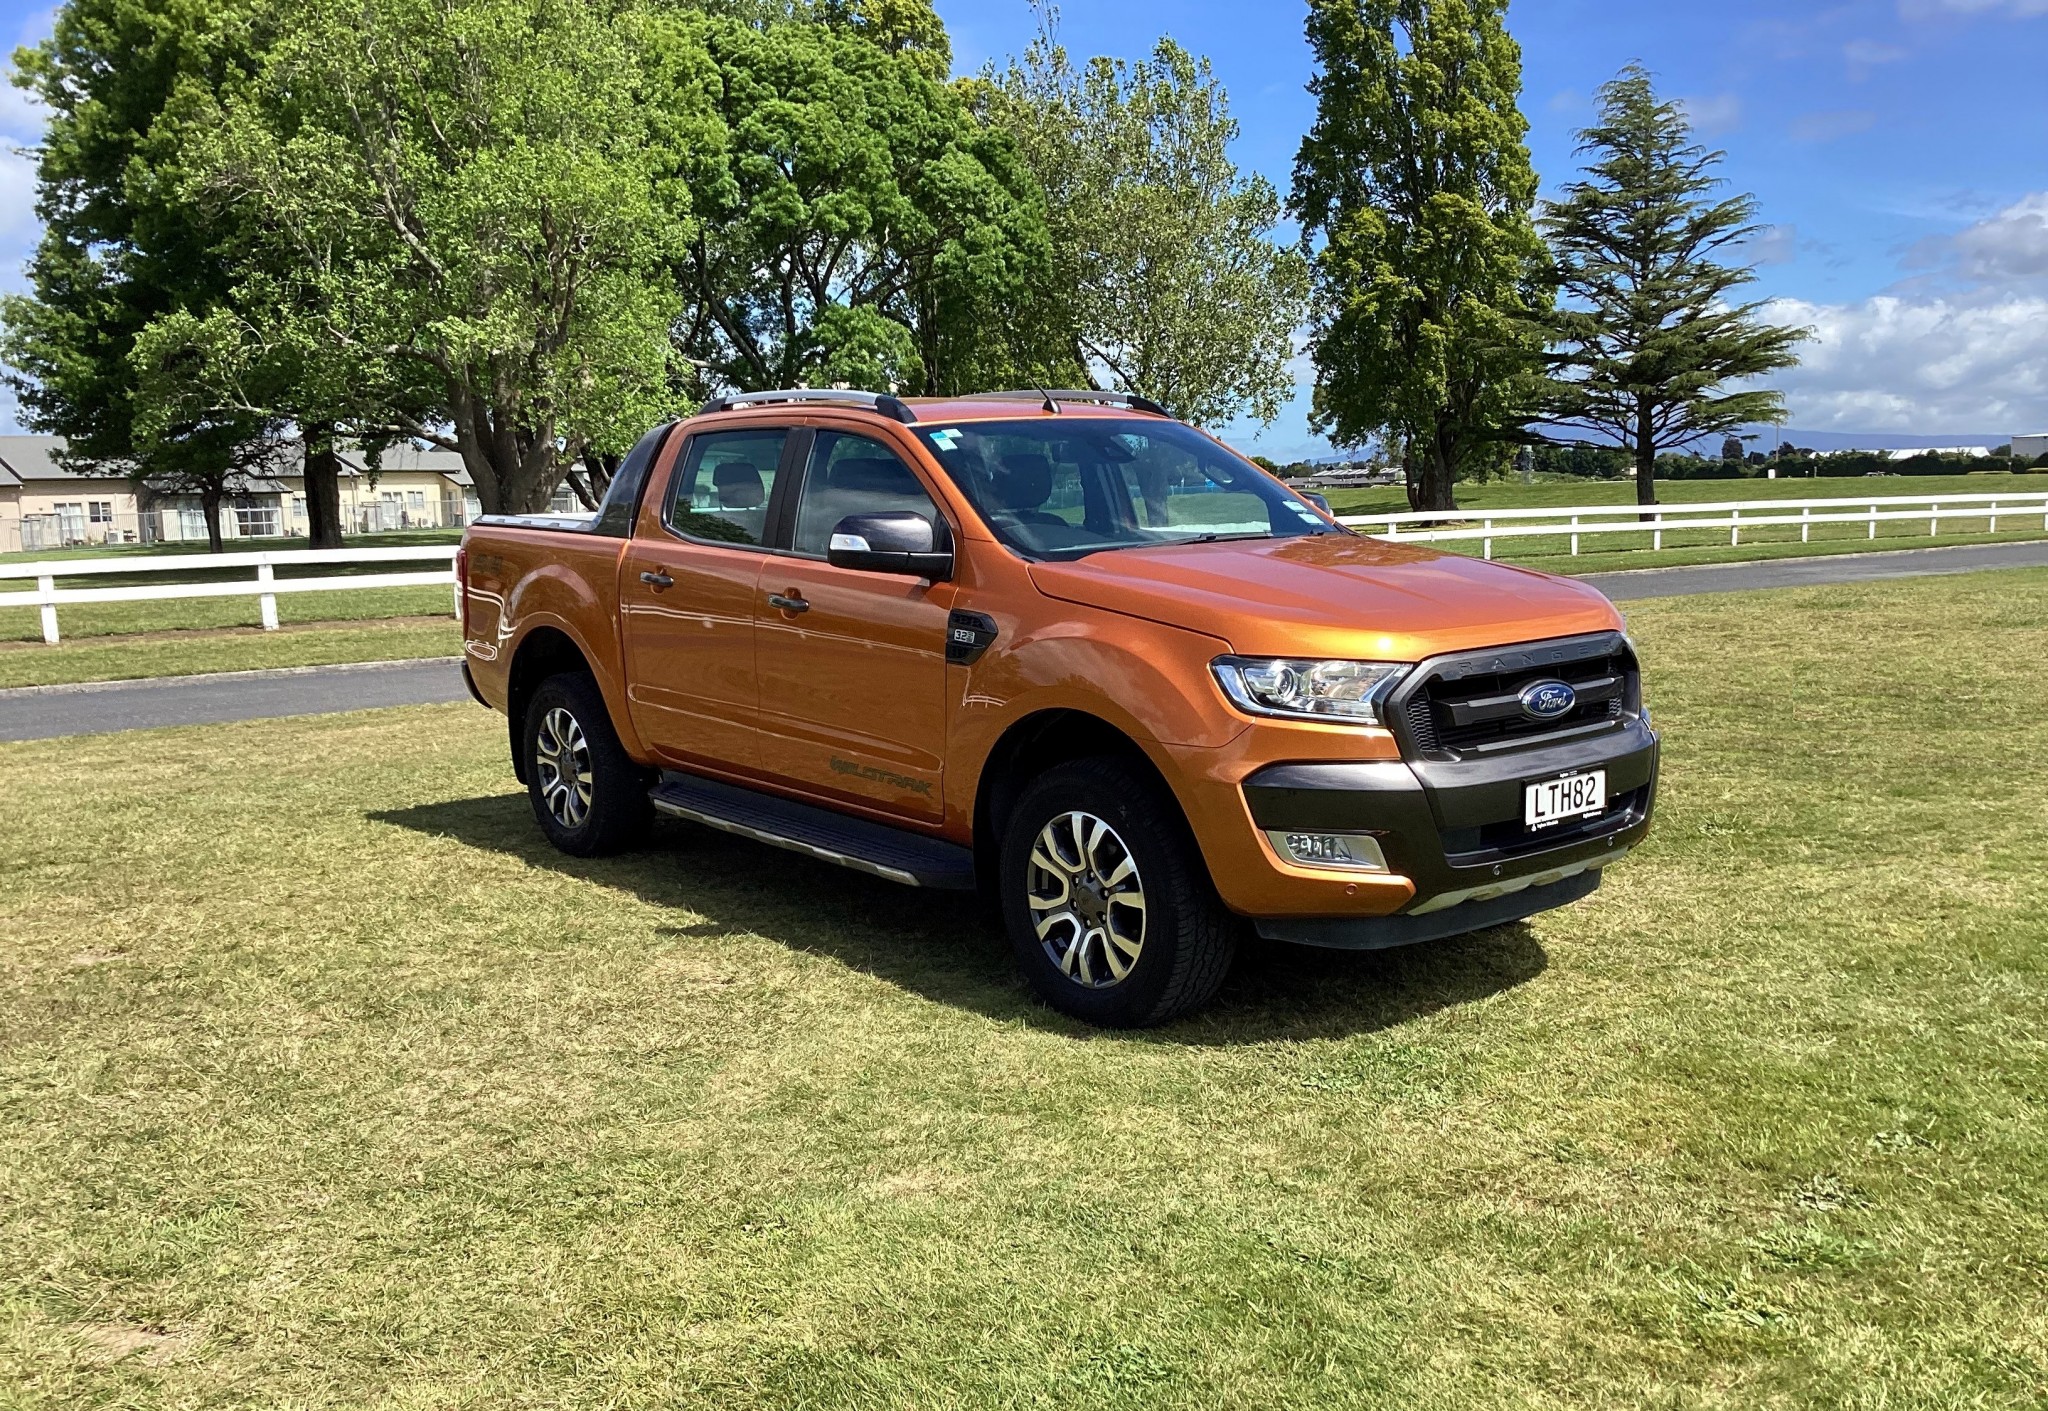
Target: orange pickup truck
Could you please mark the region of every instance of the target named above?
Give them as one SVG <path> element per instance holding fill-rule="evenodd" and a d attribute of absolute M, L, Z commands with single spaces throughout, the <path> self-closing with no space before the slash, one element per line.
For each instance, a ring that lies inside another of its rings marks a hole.
<path fill-rule="evenodd" d="M 623 462 L 596 517 L 485 517 L 468 530 L 458 561 L 468 682 L 478 700 L 508 716 L 512 761 L 544 833 L 563 851 L 588 856 L 634 845 L 656 810 L 909 885 L 980 890 L 996 903 L 1022 969 L 1046 1002 L 1091 1022 L 1155 1024 L 1204 1003 L 1223 979 L 1242 934 L 1346 949 L 1402 945 L 1503 924 L 1584 897 L 1649 828 L 1659 753 L 1623 620 L 1599 591 L 1563 578 L 1359 536 L 1228 448 L 1137 397 L 1093 392 L 993 393 L 946 401 L 806 390 L 726 397 L 645 437 Z"/>

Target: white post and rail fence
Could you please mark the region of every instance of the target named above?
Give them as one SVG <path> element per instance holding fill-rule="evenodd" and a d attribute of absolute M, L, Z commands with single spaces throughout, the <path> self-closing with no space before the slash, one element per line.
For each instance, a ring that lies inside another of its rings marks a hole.
<path fill-rule="evenodd" d="M 1540 509 L 1459 510 L 1345 515 L 1339 521 L 1386 540 L 1440 543 L 1479 541 L 1484 558 L 1493 558 L 1495 541 L 1531 538 L 1569 538 L 1569 554 L 1580 555 L 1582 535 L 1647 534 L 1652 551 L 1663 551 L 1667 533 L 1726 529 L 1731 547 L 1740 545 L 1743 531 L 1782 526 L 1798 526 L 1801 542 L 1810 542 L 1814 527 L 1838 524 L 1864 526 L 1866 538 L 1876 540 L 1880 523 L 1925 523 L 1927 537 L 1939 536 L 1947 525 L 1953 533 L 1999 533 L 2002 521 L 2008 531 L 2034 530 L 2048 533 L 2048 492 L 2032 491 L 2022 493 L 1845 499 L 1768 500 L 1640 506 L 1632 504 Z"/>
<path fill-rule="evenodd" d="M 454 585 L 454 545 L 327 550 L 294 550 L 165 556 L 144 554 L 0 564 L 0 607 L 39 607 L 44 642 L 59 643 L 58 607 L 71 604 L 166 601 L 176 599 L 257 597 L 262 627 L 278 628 L 277 596 L 281 594 L 370 589 Z M 437 567 L 410 571 L 336 573 L 319 576 L 277 576 L 280 567 L 405 563 L 429 562 Z M 164 581 L 84 587 L 57 587 L 57 579 L 148 574 L 174 577 L 180 573 L 207 574 L 203 581 L 184 582 Z M 252 570 L 248 579 L 216 579 L 211 575 L 232 570 Z M 4 591 L 8 580 L 33 580 L 33 590 Z"/>
<path fill-rule="evenodd" d="M 1645 506 L 1611 505 L 1541 509 L 1460 510 L 1342 516 L 1343 523 L 1395 542 L 1480 542 L 1483 555 L 1492 559 L 1495 541 L 1545 537 L 1569 538 L 1571 555 L 1580 554 L 1583 535 L 1647 534 L 1654 550 L 1663 550 L 1666 533 L 1727 529 L 1731 545 L 1740 545 L 1743 530 L 1796 525 L 1807 542 L 1815 525 L 1858 524 L 1875 540 L 1880 523 L 1926 523 L 1928 536 L 1953 533 L 2048 530 L 2048 491 L 2018 494 L 1967 494 L 1910 498 L 1779 500 Z M 454 545 L 402 547 L 70 558 L 0 564 L 0 608 L 35 607 L 40 610 L 43 640 L 54 645 L 60 640 L 58 608 L 73 604 L 158 601 L 193 598 L 257 597 L 262 627 L 277 629 L 279 594 L 403 587 L 454 586 Z M 301 567 L 427 562 L 436 566 L 417 570 L 296 576 Z M 150 574 L 155 582 L 59 588 L 58 580 Z M 8 581 L 32 581 L 30 589 L 7 591 Z M 222 579 L 219 573 L 246 569 L 248 578 Z M 199 581 L 163 581 L 182 573 L 192 573 Z M 277 576 L 280 566 L 294 570 L 293 576 Z"/>

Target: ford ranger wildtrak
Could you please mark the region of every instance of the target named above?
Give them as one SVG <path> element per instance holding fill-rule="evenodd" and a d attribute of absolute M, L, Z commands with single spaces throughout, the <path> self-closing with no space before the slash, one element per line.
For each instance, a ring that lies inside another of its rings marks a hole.
<path fill-rule="evenodd" d="M 1241 934 L 1348 949 L 1397 946 L 1496 926 L 1583 898 L 1649 828 L 1659 759 L 1632 644 L 1605 596 L 1569 579 L 1359 535 L 1225 446 L 1136 397 L 1092 392 L 994 393 L 946 400 L 807 390 L 728 396 L 647 435 L 622 462 L 595 517 L 490 516 L 468 530 L 458 560 L 467 681 L 478 700 L 508 716 L 512 763 L 552 844 L 582 857 L 634 845 L 657 811 L 914 886 L 983 890 L 995 903 L 1026 977 L 1057 1009 L 1104 1025 L 1154 1024 L 1203 1003 L 1221 983 Z"/>

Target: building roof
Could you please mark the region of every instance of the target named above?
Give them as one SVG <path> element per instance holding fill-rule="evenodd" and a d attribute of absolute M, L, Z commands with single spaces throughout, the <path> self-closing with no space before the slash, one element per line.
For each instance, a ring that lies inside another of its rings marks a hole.
<path fill-rule="evenodd" d="M 440 474 L 466 486 L 469 482 L 461 454 L 436 447 L 423 448 L 408 442 L 400 442 L 385 448 L 379 458 L 378 472 L 426 472 Z M 368 475 L 367 457 L 360 447 L 344 446 L 339 450 L 344 475 Z M 298 456 L 294 443 L 293 456 Z"/>
<path fill-rule="evenodd" d="M 65 445 L 64 437 L 17 434 L 0 436 L 0 487 L 13 488 L 36 482 L 66 482 L 131 479 L 124 471 L 110 469 L 95 473 L 68 470 L 55 458 Z M 473 484 L 459 453 L 402 442 L 387 447 L 379 458 L 379 472 L 437 473 L 459 487 L 470 488 Z M 301 443 L 292 440 L 276 447 L 262 471 L 250 479 L 249 488 L 262 492 L 278 492 L 287 488 L 276 481 L 302 477 L 304 454 Z M 348 477 L 368 476 L 367 458 L 359 447 L 345 446 L 340 449 L 341 473 Z"/>
<path fill-rule="evenodd" d="M 0 436 L 0 467 L 11 473 L 15 484 L 43 481 L 72 482 L 98 480 L 126 480 L 130 478 L 124 470 L 108 469 L 95 472 L 72 471 L 58 463 L 54 455 L 66 445 L 62 437 L 18 434 Z"/>

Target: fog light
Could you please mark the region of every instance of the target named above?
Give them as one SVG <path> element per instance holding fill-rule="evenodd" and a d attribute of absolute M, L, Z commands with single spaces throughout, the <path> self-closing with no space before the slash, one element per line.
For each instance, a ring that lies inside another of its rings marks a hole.
<path fill-rule="evenodd" d="M 1267 830 L 1267 836 L 1281 857 L 1304 866 L 1385 873 L 1389 870 L 1377 839 L 1370 835 Z"/>

